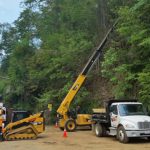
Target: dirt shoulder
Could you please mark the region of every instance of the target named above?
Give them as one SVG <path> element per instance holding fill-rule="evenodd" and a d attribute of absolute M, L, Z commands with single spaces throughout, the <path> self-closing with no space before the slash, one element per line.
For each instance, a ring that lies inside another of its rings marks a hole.
<path fill-rule="evenodd" d="M 0 150 L 49 150 L 47 149 L 56 150 L 92 150 L 90 149 L 97 150 L 128 150 L 138 150 L 143 149 L 141 150 L 146 150 L 150 149 L 150 141 L 143 139 L 133 140 L 128 144 L 122 144 L 117 141 L 114 137 L 111 137 L 99 138 L 94 135 L 93 135 L 92 131 L 88 130 L 89 131 L 79 131 L 71 133 L 67 133 L 68 137 L 66 138 L 63 137 L 63 132 L 61 131 L 57 128 L 51 127 L 47 127 L 45 132 L 40 135 L 39 135 L 38 139 L 34 140 L 11 141 L 5 141 L 0 143 Z"/>

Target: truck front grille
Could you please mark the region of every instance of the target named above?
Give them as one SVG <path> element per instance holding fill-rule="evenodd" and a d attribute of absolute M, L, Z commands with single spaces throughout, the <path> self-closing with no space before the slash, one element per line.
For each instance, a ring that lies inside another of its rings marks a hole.
<path fill-rule="evenodd" d="M 138 125 L 139 129 L 150 129 L 150 122 L 145 122 L 147 121 L 143 122 L 138 122 Z"/>

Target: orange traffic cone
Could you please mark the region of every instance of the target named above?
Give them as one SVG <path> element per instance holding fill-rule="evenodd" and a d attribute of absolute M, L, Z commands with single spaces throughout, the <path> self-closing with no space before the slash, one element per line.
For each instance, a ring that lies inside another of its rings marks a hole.
<path fill-rule="evenodd" d="M 67 132 L 65 128 L 64 129 L 63 137 L 67 138 L 65 137 L 67 137 Z"/>
<path fill-rule="evenodd" d="M 2 133 L 6 132 L 5 131 L 5 127 L 4 129 L 5 124 L 3 122 L 2 124 Z"/>
<path fill-rule="evenodd" d="M 55 126 L 55 128 L 58 128 L 58 123 L 56 121 Z"/>

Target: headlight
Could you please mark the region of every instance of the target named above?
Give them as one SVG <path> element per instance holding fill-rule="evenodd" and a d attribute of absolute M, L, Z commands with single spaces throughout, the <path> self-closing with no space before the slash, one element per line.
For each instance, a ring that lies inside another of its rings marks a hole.
<path fill-rule="evenodd" d="M 128 128 L 135 128 L 135 126 L 131 124 L 126 124 L 125 127 Z"/>

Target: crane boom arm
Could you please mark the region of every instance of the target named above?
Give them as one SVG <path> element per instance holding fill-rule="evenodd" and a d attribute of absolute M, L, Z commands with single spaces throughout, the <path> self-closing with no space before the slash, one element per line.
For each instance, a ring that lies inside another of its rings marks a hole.
<path fill-rule="evenodd" d="M 81 86 L 85 80 L 86 76 L 80 74 L 76 80 L 66 96 L 59 107 L 57 111 L 57 113 L 61 114 L 62 115 L 66 115 L 64 114 L 68 111 L 70 104 L 75 96 L 76 94 L 79 90 Z"/>
<path fill-rule="evenodd" d="M 111 27 L 113 28 L 110 28 L 105 36 L 102 41 L 92 55 L 85 66 L 82 71 L 79 75 L 71 88 L 66 96 L 57 110 L 57 113 L 61 115 L 64 115 L 65 116 L 68 110 L 70 105 L 74 98 L 76 94 L 77 93 L 84 82 L 86 78 L 87 73 L 89 72 L 96 61 L 101 55 L 103 47 L 104 47 L 107 41 L 108 37 L 110 33 L 113 29 L 116 24 L 116 23 Z"/>

